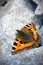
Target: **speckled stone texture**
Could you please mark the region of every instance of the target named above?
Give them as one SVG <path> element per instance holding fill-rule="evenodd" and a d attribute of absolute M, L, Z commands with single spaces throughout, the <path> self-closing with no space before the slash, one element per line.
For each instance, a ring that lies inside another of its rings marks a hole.
<path fill-rule="evenodd" d="M 38 48 L 33 48 L 29 50 L 30 49 L 24 50 L 14 55 L 12 55 L 11 50 L 12 52 L 12 47 L 14 40 L 16 36 L 16 32 L 17 34 L 16 30 L 19 29 L 20 29 L 27 24 L 31 22 L 34 22 L 32 23 L 36 24 L 36 28 L 39 29 L 37 28 L 41 25 L 37 23 L 41 23 L 39 21 L 43 22 L 42 21 L 43 16 L 40 20 L 39 18 L 41 17 L 36 18 L 38 17 L 36 16 L 34 10 L 33 12 L 33 8 L 31 8 L 31 5 L 33 4 L 29 3 L 28 4 L 26 7 L 27 2 L 23 0 L 8 0 L 8 2 L 4 7 L 0 7 L 0 65 L 43 65 L 43 24 L 42 27 L 41 26 L 40 30 L 38 30 L 38 32 L 40 35 L 42 39 L 42 46 Z"/>

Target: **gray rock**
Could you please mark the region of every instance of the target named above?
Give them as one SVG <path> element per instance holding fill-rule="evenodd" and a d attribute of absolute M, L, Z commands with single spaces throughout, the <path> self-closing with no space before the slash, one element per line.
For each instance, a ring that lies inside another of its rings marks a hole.
<path fill-rule="evenodd" d="M 36 7 L 35 14 L 39 15 L 37 14 L 42 14 L 43 12 L 43 0 L 33 0 L 34 2 L 38 4 L 37 9 Z"/>
<path fill-rule="evenodd" d="M 17 34 L 16 30 L 19 29 L 20 29 L 27 24 L 34 21 L 32 20 L 34 19 L 32 19 L 35 15 L 31 9 L 30 10 L 31 6 L 29 4 L 30 8 L 28 9 L 24 2 L 24 0 L 11 0 L 13 1 L 10 0 L 9 1 L 6 5 L 7 6 L 1 7 L 0 12 L 0 65 L 43 65 L 43 46 L 42 46 L 38 48 L 33 48 L 29 50 L 30 49 L 24 50 L 23 51 L 16 53 L 18 54 L 12 55 L 11 50 L 12 52 L 12 47 L 14 40 L 16 36 L 16 32 Z M 43 33 L 42 35 L 43 31 L 43 26 L 42 26 L 39 32 L 42 38 L 42 41 L 43 39 Z M 43 45 L 43 41 L 42 42 Z M 36 24 L 37 24 L 37 23 L 36 22 Z"/>

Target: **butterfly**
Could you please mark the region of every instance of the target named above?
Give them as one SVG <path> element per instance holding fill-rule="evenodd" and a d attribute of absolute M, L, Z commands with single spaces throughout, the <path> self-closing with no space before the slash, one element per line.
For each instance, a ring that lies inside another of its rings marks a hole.
<path fill-rule="evenodd" d="M 12 53 L 16 53 L 16 52 L 25 48 L 28 48 L 33 46 L 38 47 L 40 44 L 40 40 L 39 39 L 40 37 L 38 33 L 37 32 L 35 25 L 32 23 L 30 24 L 29 22 L 29 24 L 24 26 L 21 30 L 17 30 L 17 34 L 14 42 L 12 48 Z"/>

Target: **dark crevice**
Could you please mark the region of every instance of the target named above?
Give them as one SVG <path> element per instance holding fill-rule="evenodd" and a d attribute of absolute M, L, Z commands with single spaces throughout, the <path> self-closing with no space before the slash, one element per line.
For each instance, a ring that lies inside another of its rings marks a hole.
<path fill-rule="evenodd" d="M 43 45 L 41 44 L 40 43 L 38 47 L 41 47 Z"/>
<path fill-rule="evenodd" d="M 6 0 L 2 5 L 3 6 L 5 6 L 7 2 Z"/>
<path fill-rule="evenodd" d="M 5 6 L 7 4 L 7 0 L 3 1 L 5 0 L 1 1 L 0 2 L 0 6 Z"/>
<path fill-rule="evenodd" d="M 27 7 L 31 9 L 32 11 L 36 11 L 35 10 L 37 6 L 37 4 L 31 0 L 24 0 Z"/>

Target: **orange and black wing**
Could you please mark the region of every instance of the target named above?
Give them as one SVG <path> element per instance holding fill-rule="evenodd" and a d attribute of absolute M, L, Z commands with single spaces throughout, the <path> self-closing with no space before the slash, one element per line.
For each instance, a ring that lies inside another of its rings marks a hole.
<path fill-rule="evenodd" d="M 14 52 L 14 53 L 20 50 L 28 47 L 32 47 L 34 45 L 38 38 L 39 37 L 36 31 L 36 29 L 33 23 L 32 23 L 30 24 L 29 24 L 24 27 L 20 30 L 17 30 L 17 33 L 16 38 L 14 44 L 13 42 L 12 52 Z"/>

